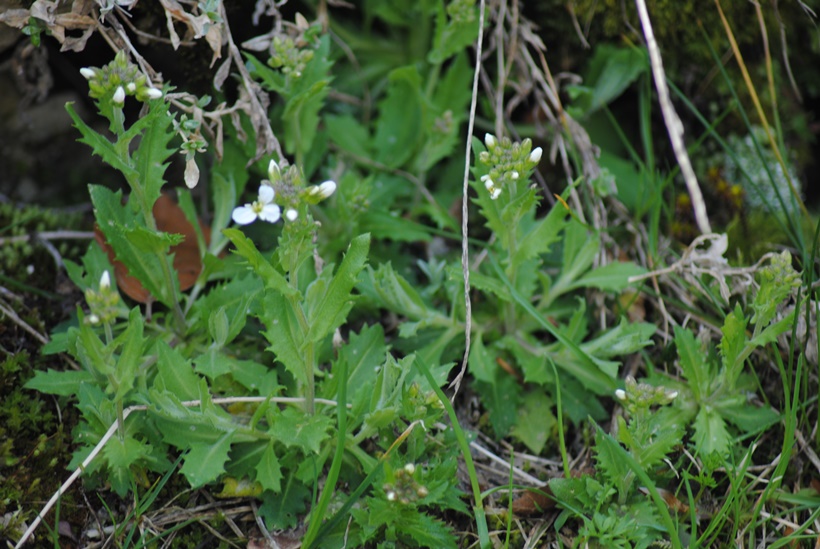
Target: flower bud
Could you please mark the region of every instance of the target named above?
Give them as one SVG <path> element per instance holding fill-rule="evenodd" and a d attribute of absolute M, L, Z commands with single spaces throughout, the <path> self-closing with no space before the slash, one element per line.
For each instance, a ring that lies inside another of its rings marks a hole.
<path fill-rule="evenodd" d="M 404 469 L 408 474 L 413 475 L 415 471 L 415 465 L 412 463 L 407 463 L 404 467 Z"/>
<path fill-rule="evenodd" d="M 294 209 L 290 209 L 286 210 L 285 215 L 286 218 L 290 221 L 294 221 L 297 219 L 298 215 L 298 211 Z"/>
<path fill-rule="evenodd" d="M 485 134 L 484 142 L 486 146 L 488 149 L 493 148 L 496 144 L 496 140 L 495 136 L 489 133 Z"/>
<path fill-rule="evenodd" d="M 136 84 L 133 82 L 129 82 L 126 86 L 126 88 L 127 92 L 133 94 L 136 90 Z"/>
<path fill-rule="evenodd" d="M 110 289 L 111 285 L 109 272 L 106 269 L 101 276 L 99 285 L 101 290 L 106 290 Z"/>
<path fill-rule="evenodd" d="M 276 176 L 280 175 L 280 168 L 275 160 L 271 159 L 269 163 L 268 170 L 269 179 L 272 181 L 274 180 Z"/>
<path fill-rule="evenodd" d="M 112 98 L 113 102 L 118 105 L 123 105 L 125 98 L 125 91 L 122 86 L 118 86 Z"/>
<path fill-rule="evenodd" d="M 617 389 L 615 392 L 615 397 L 620 400 L 622 400 L 622 401 L 626 399 L 626 394 L 624 390 L 622 389 Z"/>
<path fill-rule="evenodd" d="M 85 67 L 84 67 L 80 69 L 81 76 L 82 75 L 85 79 L 90 80 L 96 77 L 96 71 L 91 68 Z"/>
<path fill-rule="evenodd" d="M 154 87 L 148 87 L 145 92 L 148 98 L 151 99 L 158 99 L 162 97 L 163 96 L 163 92 L 159 89 Z"/>
<path fill-rule="evenodd" d="M 530 153 L 529 157 L 530 161 L 534 163 L 538 163 L 540 160 L 543 152 L 541 147 L 537 147 Z"/>
<path fill-rule="evenodd" d="M 510 177 L 512 180 L 516 180 L 518 179 L 520 175 L 518 171 L 514 170 L 510 173 Z"/>
<path fill-rule="evenodd" d="M 330 197 L 335 191 L 337 187 L 336 182 L 329 180 L 322 183 L 318 186 L 318 190 L 317 194 L 323 199 Z"/>

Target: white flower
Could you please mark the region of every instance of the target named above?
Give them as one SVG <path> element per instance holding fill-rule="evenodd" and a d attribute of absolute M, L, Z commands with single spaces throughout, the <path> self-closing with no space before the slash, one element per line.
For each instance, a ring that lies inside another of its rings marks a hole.
<path fill-rule="evenodd" d="M 285 213 L 285 217 L 290 221 L 294 221 L 297 219 L 298 215 L 298 211 L 292 208 L 288 208 Z"/>
<path fill-rule="evenodd" d="M 163 92 L 159 89 L 154 87 L 149 87 L 146 91 L 146 95 L 151 99 L 158 99 L 162 97 L 163 96 Z"/>
<path fill-rule="evenodd" d="M 495 184 L 489 176 L 486 175 L 481 178 L 485 185 L 485 188 L 489 191 L 491 200 L 496 200 L 500 195 L 501 191 L 501 187 L 496 187 Z"/>
<path fill-rule="evenodd" d="M 106 269 L 101 276 L 99 286 L 100 286 L 100 290 L 107 290 L 109 289 L 111 285 L 109 272 Z"/>
<path fill-rule="evenodd" d="M 615 392 L 615 397 L 620 400 L 622 400 L 622 401 L 626 399 L 626 394 L 624 390 L 622 389 L 617 389 Z"/>
<path fill-rule="evenodd" d="M 486 146 L 488 149 L 494 147 L 496 143 L 496 139 L 495 136 L 489 133 L 485 134 L 484 142 Z"/>
<path fill-rule="evenodd" d="M 129 82 L 126 86 L 127 92 L 130 93 L 134 93 L 136 90 L 136 84 L 133 82 Z"/>
<path fill-rule="evenodd" d="M 123 105 L 125 98 L 125 91 L 122 86 L 118 86 L 112 98 L 113 102 L 118 105 Z"/>
<path fill-rule="evenodd" d="M 275 195 L 274 189 L 267 185 L 261 185 L 259 189 L 258 200 L 244 206 L 238 207 L 233 210 L 232 219 L 237 223 L 241 225 L 246 225 L 254 222 L 257 218 L 267 222 L 274 223 L 280 219 L 280 207 L 272 202 Z"/>
<path fill-rule="evenodd" d="M 518 179 L 520 175 L 518 171 L 514 170 L 513 170 L 510 175 L 511 179 L 516 180 Z"/>
<path fill-rule="evenodd" d="M 541 147 L 537 147 L 530 153 L 529 158 L 529 160 L 534 163 L 538 163 L 540 160 L 543 152 Z"/>
<path fill-rule="evenodd" d="M 332 195 L 335 191 L 337 187 L 336 183 L 332 180 L 328 180 L 318 185 L 310 186 L 309 191 L 310 195 L 317 196 L 321 199 L 325 199 Z"/>
<path fill-rule="evenodd" d="M 93 325 L 99 324 L 100 323 L 100 319 L 98 315 L 92 313 L 92 314 L 87 317 L 87 322 Z"/>
<path fill-rule="evenodd" d="M 84 67 L 79 70 L 81 74 L 85 79 L 90 80 L 96 76 L 96 72 L 92 69 L 87 67 Z"/>

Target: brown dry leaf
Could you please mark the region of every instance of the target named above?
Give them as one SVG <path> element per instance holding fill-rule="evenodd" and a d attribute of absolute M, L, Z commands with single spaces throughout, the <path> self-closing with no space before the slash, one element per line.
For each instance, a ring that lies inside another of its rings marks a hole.
<path fill-rule="evenodd" d="M 154 205 L 153 212 L 158 229 L 165 232 L 184 235 L 184 239 L 181 243 L 170 248 L 170 253 L 174 254 L 173 265 L 179 277 L 180 290 L 184 291 L 193 286 L 202 269 L 202 264 L 195 229 L 188 221 L 183 212 L 172 198 L 166 194 L 162 194 Z M 107 255 L 109 260 L 113 266 L 118 288 L 131 298 L 140 303 L 147 303 L 155 300 L 138 280 L 129 274 L 127 268 L 115 258 L 114 250 L 107 243 L 103 234 L 99 228 L 95 226 L 95 238 Z M 200 222 L 200 227 L 203 233 L 206 243 L 210 243 L 210 228 Z"/>
<path fill-rule="evenodd" d="M 688 513 L 689 509 L 688 505 L 682 502 L 670 491 L 658 487 L 656 488 L 658 493 L 665 502 L 669 508 L 679 514 L 683 514 Z M 649 490 L 644 487 L 640 487 L 639 489 L 644 495 L 649 495 Z"/>
<path fill-rule="evenodd" d="M 537 491 L 533 490 L 527 490 L 512 502 L 512 510 L 515 515 L 525 517 L 536 515 L 555 507 L 555 503 L 549 486 L 545 486 Z"/>

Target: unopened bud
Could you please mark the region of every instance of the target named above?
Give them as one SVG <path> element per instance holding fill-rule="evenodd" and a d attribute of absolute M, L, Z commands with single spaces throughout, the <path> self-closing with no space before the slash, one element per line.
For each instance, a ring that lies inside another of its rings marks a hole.
<path fill-rule="evenodd" d="M 79 70 L 81 74 L 85 79 L 90 80 L 96 76 L 96 72 L 92 69 L 87 67 L 84 67 Z"/>
<path fill-rule="evenodd" d="M 404 469 L 409 475 L 413 475 L 415 471 L 415 465 L 412 463 L 408 463 L 404 466 Z"/>
<path fill-rule="evenodd" d="M 495 136 L 489 133 L 485 134 L 484 142 L 486 146 L 488 149 L 494 147 L 496 143 L 496 139 Z"/>
<path fill-rule="evenodd" d="M 298 218 L 298 214 L 297 210 L 291 208 L 291 209 L 286 210 L 285 215 L 286 218 L 290 221 L 294 221 Z"/>
<path fill-rule="evenodd" d="M 530 161 L 534 163 L 538 163 L 540 160 L 543 152 L 541 147 L 538 147 L 533 150 L 532 151 L 529 156 Z"/>
<path fill-rule="evenodd" d="M 159 89 L 154 87 L 150 87 L 145 92 L 149 99 L 158 99 L 162 97 L 163 96 L 163 92 Z"/>
<path fill-rule="evenodd" d="M 109 290 L 111 285 L 109 272 L 106 269 L 101 276 L 99 285 L 101 290 Z"/>
<path fill-rule="evenodd" d="M 126 89 L 128 93 L 134 93 L 136 90 L 136 85 L 134 82 L 130 82 L 126 85 Z"/>
<path fill-rule="evenodd" d="M 275 179 L 275 175 L 280 175 L 280 169 L 276 161 L 272 159 L 269 163 L 268 170 L 269 179 L 272 181 Z"/>
<path fill-rule="evenodd" d="M 118 86 L 112 98 L 113 102 L 118 105 L 123 105 L 125 98 L 125 91 L 122 86 Z"/>
<path fill-rule="evenodd" d="M 624 390 L 622 389 L 617 389 L 615 392 L 615 397 L 620 400 L 622 400 L 622 401 L 626 399 L 626 394 Z"/>

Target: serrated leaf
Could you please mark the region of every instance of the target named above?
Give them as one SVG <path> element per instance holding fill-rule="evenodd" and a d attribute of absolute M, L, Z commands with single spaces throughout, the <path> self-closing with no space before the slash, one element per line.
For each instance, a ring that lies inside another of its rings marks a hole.
<path fill-rule="evenodd" d="M 178 350 L 172 348 L 160 339 L 157 343 L 158 358 L 157 363 L 157 376 L 154 381 L 155 385 L 158 389 L 170 391 L 183 400 L 196 400 L 198 396 L 199 377 L 193 371 L 190 361 L 185 359 Z"/>
<path fill-rule="evenodd" d="M 748 352 L 744 352 L 747 343 L 746 332 L 746 320 L 738 303 L 733 312 L 729 313 L 725 318 L 722 330 L 723 335 L 719 346 L 726 384 L 730 389 L 734 387 L 742 369 L 744 360 L 748 356 Z"/>
<path fill-rule="evenodd" d="M 706 456 L 715 453 L 723 457 L 727 454 L 732 442 L 732 438 L 728 432 L 724 421 L 720 414 L 715 410 L 707 406 L 702 406 L 697 415 L 694 422 L 694 430 L 693 441 L 697 450 L 699 455 Z"/>
<path fill-rule="evenodd" d="M 266 526 L 271 530 L 278 529 L 284 530 L 296 527 L 299 516 L 306 510 L 306 506 L 311 494 L 310 490 L 298 481 L 291 475 L 285 485 L 284 490 L 280 493 L 265 491 L 262 496 L 263 502 L 259 509 L 260 515 L 264 518 Z"/>
<path fill-rule="evenodd" d="M 184 463 L 180 471 L 186 478 L 192 487 L 196 488 L 215 480 L 225 472 L 224 465 L 228 458 L 233 432 L 226 432 L 218 439 L 212 443 L 193 443 L 190 450 L 183 459 Z"/>
<path fill-rule="evenodd" d="M 257 393 L 263 396 L 269 396 L 275 394 L 280 388 L 277 378 L 277 373 L 261 364 L 247 360 L 239 360 L 231 359 L 231 374 L 235 381 L 242 385 L 252 393 Z"/>
<path fill-rule="evenodd" d="M 746 401 L 746 397 L 743 396 L 739 399 L 720 399 L 714 402 L 714 409 L 726 420 L 732 423 L 742 430 L 746 433 L 762 432 L 779 421 L 780 415 L 773 408 L 766 406 L 758 407 Z"/>
<path fill-rule="evenodd" d="M 103 449 L 103 454 L 108 466 L 108 478 L 111 486 L 118 495 L 123 496 L 130 490 L 133 477 L 130 467 L 134 464 L 147 457 L 150 453 L 150 447 L 145 443 L 138 441 L 127 434 L 123 441 L 118 437 L 112 437 Z"/>
<path fill-rule="evenodd" d="M 610 483 L 615 486 L 619 494 L 624 498 L 628 492 L 630 479 L 634 477 L 630 473 L 630 469 L 621 456 L 624 451 L 622 447 L 610 436 L 599 429 L 596 431 L 595 444 L 597 468 Z"/>
<path fill-rule="evenodd" d="M 444 3 L 440 3 L 437 13 L 435 34 L 433 47 L 427 57 L 428 62 L 435 65 L 440 64 L 453 55 L 462 51 L 477 40 L 479 27 L 479 18 L 477 14 L 477 7 L 473 4 L 463 4 L 465 10 L 471 10 L 471 14 L 464 13 L 456 18 L 448 18 L 445 10 Z"/>
<path fill-rule="evenodd" d="M 538 391 L 531 391 L 525 395 L 517 411 L 517 420 L 511 434 L 525 444 L 534 455 L 540 455 L 550 437 L 557 426 L 557 420 L 552 410 L 554 404 L 546 395 Z"/>
<path fill-rule="evenodd" d="M 376 131 L 372 143 L 376 161 L 390 168 L 398 168 L 411 158 L 421 141 L 423 113 L 421 98 L 421 78 L 415 65 L 392 70 L 388 77 L 389 81 L 386 96 L 379 104 L 379 117 L 376 123 Z"/>
<path fill-rule="evenodd" d="M 539 256 L 548 252 L 554 243 L 559 240 L 559 234 L 566 224 L 566 219 L 569 213 L 562 204 L 557 203 L 544 218 L 536 222 L 528 232 L 519 239 L 517 247 L 511 261 L 514 268 L 526 261 Z"/>
<path fill-rule="evenodd" d="M 318 453 L 322 444 L 329 436 L 329 430 L 334 423 L 331 418 L 321 415 L 310 415 L 294 408 L 287 408 L 275 416 L 275 420 L 269 430 L 270 436 L 275 440 L 289 446 L 297 447 L 305 453 Z"/>
<path fill-rule="evenodd" d="M 258 276 L 263 280 L 265 287 L 276 291 L 286 296 L 298 296 L 298 290 L 289 285 L 284 276 L 272 266 L 270 262 L 265 258 L 261 254 L 251 240 L 244 235 L 239 229 L 224 229 L 223 233 L 229 238 L 236 248 L 235 253 L 246 259 L 249 265 Z"/>
<path fill-rule="evenodd" d="M 114 400 L 119 401 L 123 400 L 133 387 L 138 368 L 143 360 L 144 348 L 147 340 L 143 336 L 144 320 L 139 307 L 134 307 L 129 314 L 127 329 L 115 339 L 115 344 L 123 346 L 112 375 L 117 385 Z"/>
<path fill-rule="evenodd" d="M 213 289 L 205 296 L 197 300 L 194 305 L 190 317 L 191 333 L 201 330 L 208 325 L 210 311 L 223 309 L 228 321 L 225 343 L 229 343 L 234 340 L 245 326 L 251 304 L 258 299 L 263 287 L 260 278 L 247 274 L 232 279 L 228 282 Z"/>
<path fill-rule="evenodd" d="M 131 129 L 139 129 L 142 134 L 137 148 L 133 155 L 133 160 L 139 183 L 142 187 L 145 198 L 145 206 L 151 208 L 161 194 L 161 187 L 165 184 L 164 174 L 169 164 L 168 160 L 175 150 L 168 147 L 175 134 L 172 125 L 174 118 L 168 115 L 169 103 L 165 101 L 151 101 L 148 114 L 135 123 Z"/>
<path fill-rule="evenodd" d="M 123 149 L 117 147 L 107 139 L 86 125 L 79 116 L 74 109 L 73 104 L 69 102 L 65 105 L 66 110 L 74 122 L 75 127 L 79 130 L 83 137 L 80 141 L 90 146 L 95 154 L 99 155 L 105 162 L 122 173 L 130 181 L 134 180 L 138 177 L 138 172 L 133 166 L 127 152 L 127 147 Z"/>
<path fill-rule="evenodd" d="M 340 361 L 347 360 L 348 378 L 348 400 L 352 404 L 354 413 L 358 410 L 363 411 L 362 406 L 370 400 L 373 379 L 376 375 L 376 366 L 384 363 L 387 350 L 383 328 L 380 323 L 369 326 L 364 326 L 359 333 L 351 332 L 348 343 L 340 348 L 338 352 L 338 358 L 333 362 L 332 371 L 334 375 L 323 384 L 324 395 L 328 398 L 335 398 L 337 394 L 339 381 L 338 376 Z"/>
<path fill-rule="evenodd" d="M 418 321 L 442 316 L 440 312 L 433 308 L 428 306 L 418 292 L 407 280 L 394 270 L 390 263 L 382 263 L 375 271 L 368 265 L 358 287 L 361 292 L 377 304 L 413 321 Z"/>
<path fill-rule="evenodd" d="M 308 89 L 289 99 L 286 104 L 282 117 L 285 127 L 285 149 L 290 154 L 305 154 L 310 151 L 317 132 L 319 121 L 319 112 L 329 91 L 328 82 L 317 82 Z"/>
<path fill-rule="evenodd" d="M 357 237 L 352 240 L 341 264 L 324 291 L 314 292 L 309 286 L 306 296 L 306 311 L 310 325 L 306 340 L 314 342 L 318 342 L 344 323 L 349 312 L 352 307 L 352 298 L 351 291 L 356 283 L 359 275 L 367 260 L 370 242 L 370 234 L 365 234 Z M 327 267 L 322 275 L 331 270 Z M 321 289 L 321 284 L 316 286 Z M 322 276 L 317 281 L 322 280 Z"/>
<path fill-rule="evenodd" d="M 277 494 L 281 491 L 281 481 L 283 477 L 279 460 L 274 449 L 274 442 L 270 441 L 263 452 L 255 469 L 256 473 L 256 479 L 265 490 L 270 490 Z"/>
<path fill-rule="evenodd" d="M 361 216 L 361 224 L 362 230 L 371 233 L 377 237 L 388 240 L 402 242 L 429 242 L 432 237 L 427 227 L 400 215 L 396 212 L 392 212 L 380 209 L 370 209 Z"/>
<path fill-rule="evenodd" d="M 136 278 L 150 294 L 167 306 L 173 306 L 174 289 L 168 288 L 165 282 L 161 255 L 167 252 L 172 240 L 162 237 L 159 233 L 151 236 L 149 232 L 129 207 L 122 205 L 122 192 L 114 193 L 104 187 L 96 185 L 89 185 L 89 191 L 100 230 L 104 233 L 106 240 L 115 252 L 117 259 L 125 265 L 130 275 Z M 156 249 L 156 253 L 145 253 L 145 248 Z M 174 281 L 178 288 L 178 279 L 174 275 Z"/>
<path fill-rule="evenodd" d="M 46 372 L 40 371 L 36 371 L 34 377 L 25 383 L 24 388 L 38 391 L 49 394 L 54 394 L 62 396 L 72 396 L 78 393 L 81 384 L 86 383 L 95 383 L 96 379 L 92 373 L 81 371 L 57 371 L 50 369 Z"/>
<path fill-rule="evenodd" d="M 290 302 L 281 294 L 274 292 L 267 292 L 263 300 L 263 306 L 261 319 L 267 327 L 263 334 L 270 344 L 268 348 L 301 385 L 307 383 L 306 373 L 307 369 L 306 356 L 302 349 L 306 342 L 302 327 L 296 317 Z"/>

